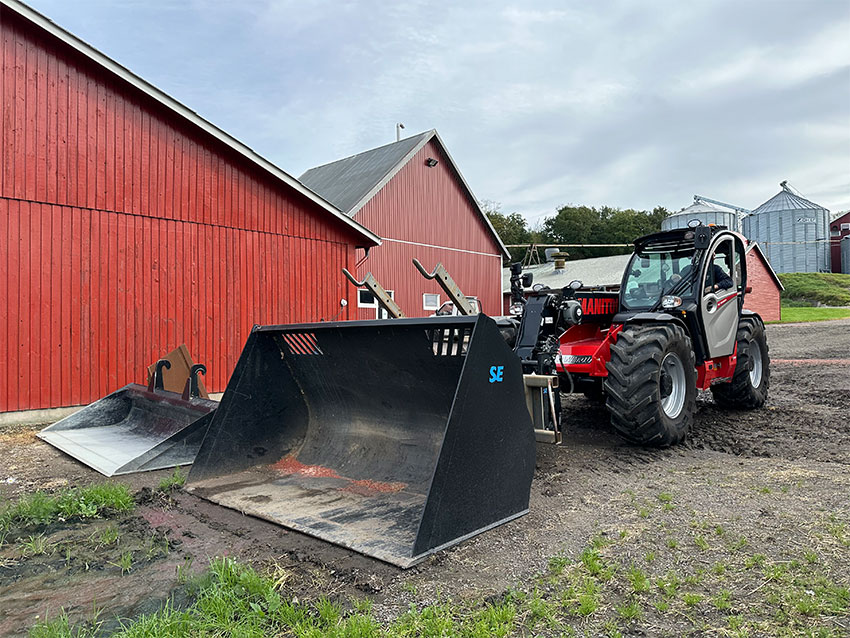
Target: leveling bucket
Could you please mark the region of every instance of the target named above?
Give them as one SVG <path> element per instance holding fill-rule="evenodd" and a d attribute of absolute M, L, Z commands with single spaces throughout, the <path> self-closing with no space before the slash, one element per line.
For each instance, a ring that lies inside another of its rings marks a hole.
<path fill-rule="evenodd" d="M 504 342 L 495 323 L 488 317 L 445 317 L 254 327 L 189 474 L 187 486 L 204 498 L 405 568 L 434 552 L 526 513 L 535 460 L 535 438 L 525 402 L 520 361 Z"/>
<path fill-rule="evenodd" d="M 193 462 L 218 403 L 198 396 L 197 376 L 198 368 L 205 372 L 204 365 L 194 365 L 183 395 L 162 389 L 161 377 L 158 373 L 148 386 L 129 384 L 39 432 L 38 437 L 107 476 L 167 468 Z M 169 363 L 161 360 L 157 364 L 157 373 Z"/>

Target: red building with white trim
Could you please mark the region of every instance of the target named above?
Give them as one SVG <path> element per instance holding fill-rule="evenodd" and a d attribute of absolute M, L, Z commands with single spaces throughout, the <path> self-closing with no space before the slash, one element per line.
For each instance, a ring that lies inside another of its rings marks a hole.
<path fill-rule="evenodd" d="M 0 319 L 0 412 L 86 404 L 131 381 L 144 381 L 145 366 L 183 342 L 195 359 L 208 365 L 207 388 L 222 392 L 253 325 L 354 318 L 350 308 L 340 309 L 340 300 L 351 294 L 339 271 L 356 267 L 357 249 L 380 245 L 379 237 L 229 135 L 27 6 L 13 0 L 0 0 Z"/>
<path fill-rule="evenodd" d="M 388 289 L 407 316 L 429 316 L 447 299 L 437 283 L 423 279 L 411 263 L 415 257 L 430 271 L 441 261 L 464 293 L 479 298 L 483 313 L 501 315 L 501 260 L 508 252 L 484 214 L 437 132 L 432 130 L 409 138 L 311 169 L 299 178 L 301 182 L 333 203 L 342 211 L 381 237 L 383 245 L 370 251 L 358 266 L 357 277 L 361 280 L 369 271 Z M 360 319 L 377 318 L 379 310 L 368 292 L 362 291 L 357 299 Z"/>
<path fill-rule="evenodd" d="M 841 240 L 846 237 L 850 236 L 850 210 L 848 212 L 831 221 L 829 225 L 830 229 L 830 244 L 831 266 L 831 272 L 836 273 L 846 272 L 848 269 L 846 264 L 842 265 L 841 252 Z"/>
<path fill-rule="evenodd" d="M 781 317 L 781 293 L 784 287 L 758 244 L 750 241 L 746 249 L 747 271 L 747 286 L 753 289 L 745 296 L 744 307 L 759 314 L 764 321 L 779 321 Z"/>

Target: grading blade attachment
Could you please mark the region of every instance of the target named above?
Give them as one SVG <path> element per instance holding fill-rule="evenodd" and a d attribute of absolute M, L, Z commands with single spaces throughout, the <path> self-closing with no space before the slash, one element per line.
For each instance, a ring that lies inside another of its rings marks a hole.
<path fill-rule="evenodd" d="M 42 430 L 38 437 L 107 476 L 172 467 L 193 462 L 197 453 L 218 403 L 198 396 L 196 373 L 206 371 L 203 365 L 194 365 L 183 395 L 161 389 L 160 376 L 153 377 L 148 387 L 137 384 L 129 384 Z M 156 364 L 158 373 L 169 362 Z"/>

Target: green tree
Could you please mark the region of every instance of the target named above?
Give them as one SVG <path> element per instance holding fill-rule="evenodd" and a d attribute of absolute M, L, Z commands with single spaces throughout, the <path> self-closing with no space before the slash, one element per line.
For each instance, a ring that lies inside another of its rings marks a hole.
<path fill-rule="evenodd" d="M 629 209 L 621 209 L 604 206 L 600 208 L 569 205 L 559 208 L 556 214 L 543 222 L 543 232 L 546 243 L 583 244 L 625 243 L 630 244 L 639 237 L 660 230 L 662 220 L 670 213 L 662 207 L 656 207 L 652 212 Z M 574 248 L 566 248 L 572 259 L 630 253 L 630 248 Z"/>
<path fill-rule="evenodd" d="M 500 212 L 500 204 L 489 200 L 484 200 L 479 204 L 504 244 L 521 244 L 533 241 L 533 233 L 528 227 L 527 220 L 519 213 L 504 214 Z M 522 248 L 508 249 L 512 256 L 512 261 L 519 260 L 526 250 Z"/>

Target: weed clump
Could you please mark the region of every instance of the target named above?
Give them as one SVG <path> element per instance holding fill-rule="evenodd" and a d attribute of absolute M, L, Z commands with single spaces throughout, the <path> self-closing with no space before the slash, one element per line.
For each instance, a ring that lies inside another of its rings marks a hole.
<path fill-rule="evenodd" d="M 14 525 L 25 527 L 40 525 L 77 518 L 83 519 L 100 517 L 108 514 L 132 511 L 135 503 L 127 485 L 112 483 L 104 483 L 81 488 L 67 488 L 55 493 L 49 493 L 42 491 L 26 494 L 0 512 L 0 530 L 7 531 Z"/>

